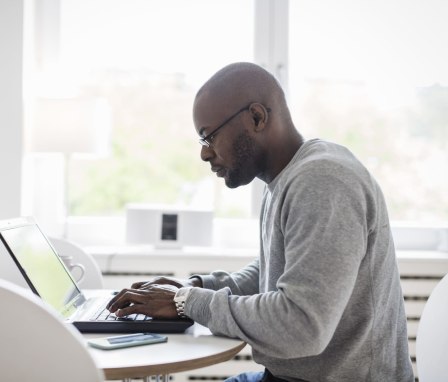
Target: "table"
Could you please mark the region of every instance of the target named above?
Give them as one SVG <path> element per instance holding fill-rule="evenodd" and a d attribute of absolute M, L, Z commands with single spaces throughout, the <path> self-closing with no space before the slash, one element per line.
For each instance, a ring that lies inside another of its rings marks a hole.
<path fill-rule="evenodd" d="M 162 376 L 163 381 L 168 381 L 168 374 L 201 368 L 229 360 L 243 349 L 246 343 L 240 340 L 213 336 L 207 328 L 195 324 L 183 334 L 167 334 L 168 342 L 113 350 L 102 350 L 89 347 L 89 351 L 94 359 L 98 367 L 102 369 L 107 380 L 129 380 L 133 378 L 144 378 L 147 382 L 151 376 Z M 108 336 L 113 334 L 90 334 L 83 334 L 85 339 Z"/>

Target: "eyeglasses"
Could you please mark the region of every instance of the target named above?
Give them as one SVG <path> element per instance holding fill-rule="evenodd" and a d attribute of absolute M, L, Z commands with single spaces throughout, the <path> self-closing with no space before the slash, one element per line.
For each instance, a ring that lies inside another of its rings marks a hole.
<path fill-rule="evenodd" d="M 204 137 L 199 139 L 199 142 L 202 146 L 209 147 L 212 145 L 212 139 L 214 134 L 223 127 L 227 124 L 234 118 L 242 112 L 248 110 L 252 104 L 251 102 L 250 104 L 239 110 L 234 114 L 228 118 L 220 125 L 210 133 Z"/>

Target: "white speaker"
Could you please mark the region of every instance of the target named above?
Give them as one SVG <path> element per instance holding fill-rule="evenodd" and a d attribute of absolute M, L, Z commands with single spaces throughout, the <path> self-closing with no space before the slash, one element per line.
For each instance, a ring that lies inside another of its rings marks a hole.
<path fill-rule="evenodd" d="M 172 206 L 144 204 L 128 204 L 126 211 L 126 242 L 129 244 L 152 244 L 158 247 L 165 247 L 172 248 L 186 246 L 211 246 L 213 241 L 213 211 L 207 210 L 196 210 L 184 208 L 179 208 Z"/>

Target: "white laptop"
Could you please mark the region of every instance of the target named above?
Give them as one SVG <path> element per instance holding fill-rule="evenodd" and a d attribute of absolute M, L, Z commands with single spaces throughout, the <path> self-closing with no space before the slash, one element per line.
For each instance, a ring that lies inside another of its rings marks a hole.
<path fill-rule="evenodd" d="M 105 309 L 106 304 L 112 297 L 111 292 L 105 290 L 96 297 L 87 299 L 80 289 L 51 244 L 34 219 L 29 217 L 0 221 L 0 243 L 6 250 L 0 251 L 0 256 L 10 256 L 31 290 L 60 313 L 65 321 L 71 323 L 81 332 L 106 332 L 110 333 L 133 332 L 154 332 L 175 333 L 184 331 L 194 323 L 188 319 L 174 319 L 170 320 L 156 319 L 142 315 L 131 315 L 120 319 Z"/>

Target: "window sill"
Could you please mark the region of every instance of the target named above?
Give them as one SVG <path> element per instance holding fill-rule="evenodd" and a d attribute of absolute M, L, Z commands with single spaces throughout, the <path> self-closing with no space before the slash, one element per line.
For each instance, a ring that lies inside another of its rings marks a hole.
<path fill-rule="evenodd" d="M 84 246 L 116 246 L 120 247 L 127 246 L 125 234 L 126 230 L 126 221 L 124 217 L 69 217 L 68 222 L 68 238 Z M 392 222 L 392 231 L 397 251 L 437 251 L 448 252 L 448 224 L 435 226 L 425 226 L 400 222 Z M 259 234 L 259 227 L 257 219 L 222 219 L 215 218 L 213 222 L 213 236 L 212 247 L 217 248 L 236 249 L 236 248 L 257 250 L 258 246 Z"/>

